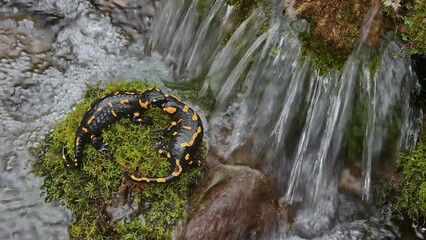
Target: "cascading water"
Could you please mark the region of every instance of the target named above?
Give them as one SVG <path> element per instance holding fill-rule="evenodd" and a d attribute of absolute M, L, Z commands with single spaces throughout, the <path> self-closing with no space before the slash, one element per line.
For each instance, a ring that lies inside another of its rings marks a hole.
<path fill-rule="evenodd" d="M 344 205 L 339 187 L 339 180 L 344 168 L 358 168 L 362 176 L 358 196 L 368 205 L 371 199 L 372 171 L 373 167 L 395 159 L 399 150 L 408 111 L 409 92 L 415 82 L 408 59 L 398 56 L 400 49 L 398 42 L 391 33 L 377 46 L 370 46 L 368 39 L 380 6 L 376 5 L 366 17 L 358 45 L 349 57 L 343 69 L 320 75 L 309 57 L 304 59 L 301 54 L 302 43 L 296 38 L 299 31 L 307 28 L 306 23 L 288 16 L 272 18 L 268 32 L 262 33 L 258 29 L 267 21 L 261 12 L 255 11 L 233 34 L 225 46 L 219 50 L 217 38 L 213 44 L 210 40 L 204 61 L 197 63 L 208 69 L 198 96 L 200 101 L 208 100 L 213 109 L 208 115 L 209 125 L 210 149 L 218 154 L 227 164 L 241 164 L 260 169 L 273 179 L 281 196 L 280 203 L 297 206 L 293 227 L 293 233 L 310 238 L 320 236 L 338 225 L 342 218 L 338 216 L 339 206 Z M 198 49 L 206 43 L 205 32 L 217 32 L 220 38 L 224 24 L 211 29 L 213 19 L 229 14 L 220 14 L 218 10 L 226 8 L 221 1 L 216 1 L 212 10 L 195 35 L 194 22 L 188 24 L 193 6 L 186 11 L 171 11 L 181 15 L 167 20 L 173 22 L 183 18 L 182 25 L 176 26 L 168 34 L 176 32 L 176 38 L 155 38 L 153 50 L 157 49 L 170 59 L 176 59 L 178 74 L 187 73 L 186 79 L 195 78 L 198 73 L 193 65 L 194 53 L 201 54 Z M 245 151 L 245 159 L 232 159 L 235 151 Z M 154 33 L 159 29 L 164 29 L 163 22 L 154 23 Z M 273 236 L 279 238 L 290 235 L 278 231 Z M 173 52 L 156 47 L 173 45 Z M 198 37 L 183 38 L 183 33 Z M 336 236 L 345 231 L 340 229 Z"/>

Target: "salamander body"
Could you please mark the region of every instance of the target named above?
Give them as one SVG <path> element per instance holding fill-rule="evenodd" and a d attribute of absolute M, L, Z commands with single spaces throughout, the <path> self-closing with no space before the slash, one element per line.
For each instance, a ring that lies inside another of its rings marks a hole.
<path fill-rule="evenodd" d="M 169 176 L 158 178 L 137 177 L 127 173 L 125 176 L 134 181 L 141 182 L 150 182 L 163 183 L 172 180 L 180 175 L 183 170 L 184 169 L 189 166 L 199 166 L 200 162 L 196 158 L 196 153 L 202 142 L 203 136 L 203 126 L 200 117 L 194 110 L 174 96 L 173 95 L 165 94 L 166 100 L 164 103 L 158 105 L 164 112 L 168 114 L 171 120 L 171 124 L 165 129 L 157 132 L 163 135 L 169 134 L 170 136 L 167 148 L 164 146 L 162 142 L 156 142 L 154 146 L 159 154 L 169 160 L 173 170 Z"/>
<path fill-rule="evenodd" d="M 89 142 L 99 151 L 103 153 L 108 152 L 106 145 L 101 139 L 101 131 L 122 118 L 129 117 L 133 122 L 142 124 L 143 125 L 151 125 L 152 121 L 150 118 L 142 115 L 148 109 L 162 104 L 166 102 L 166 96 L 158 89 L 151 89 L 144 92 L 130 91 L 118 91 L 104 96 L 93 102 L 85 114 L 76 132 L 74 144 L 74 156 L 70 157 L 67 153 L 67 149 L 63 145 L 62 152 L 62 158 L 66 169 L 71 169 L 80 168 L 82 164 L 83 153 L 85 145 Z"/>

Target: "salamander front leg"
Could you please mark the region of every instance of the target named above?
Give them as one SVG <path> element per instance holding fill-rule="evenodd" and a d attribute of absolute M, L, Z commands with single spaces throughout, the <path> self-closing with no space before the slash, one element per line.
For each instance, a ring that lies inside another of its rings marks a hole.
<path fill-rule="evenodd" d="M 74 160 L 68 155 L 67 150 L 65 145 L 63 145 L 62 150 L 62 157 L 64 165 L 67 170 L 70 170 L 81 167 L 80 166 L 80 162 L 76 157 Z"/>
<path fill-rule="evenodd" d="M 110 150 L 106 147 L 107 145 L 107 143 L 103 142 L 102 138 L 100 136 L 92 135 L 91 138 L 91 143 L 94 148 L 98 151 L 103 154 L 110 152 Z"/>
<path fill-rule="evenodd" d="M 166 149 L 161 141 L 159 141 L 154 143 L 154 147 L 156 150 L 160 155 L 169 159 L 171 159 L 171 155 L 169 151 Z"/>

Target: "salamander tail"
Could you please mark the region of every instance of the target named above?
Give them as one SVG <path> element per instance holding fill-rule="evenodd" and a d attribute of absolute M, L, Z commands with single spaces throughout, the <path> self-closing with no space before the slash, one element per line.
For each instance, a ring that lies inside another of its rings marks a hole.
<path fill-rule="evenodd" d="M 125 172 L 124 175 L 126 178 L 127 179 L 136 182 L 156 183 L 165 183 L 170 181 L 176 178 L 178 175 L 174 172 L 170 175 L 165 177 L 153 178 L 141 177 L 137 177 L 133 175 L 128 172 Z"/>

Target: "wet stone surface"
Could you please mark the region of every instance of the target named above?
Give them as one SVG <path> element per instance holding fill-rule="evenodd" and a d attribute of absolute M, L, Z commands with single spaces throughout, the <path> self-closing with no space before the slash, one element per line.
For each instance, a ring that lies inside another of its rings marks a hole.
<path fill-rule="evenodd" d="M 244 166 L 233 166 L 217 164 L 209 168 L 209 172 L 205 176 L 206 180 L 202 185 L 204 187 L 194 194 L 196 202 L 191 205 L 197 207 L 193 211 L 187 224 L 177 239 L 255 239 L 270 232 L 271 229 L 277 218 L 277 207 L 267 179 L 261 172 Z"/>

